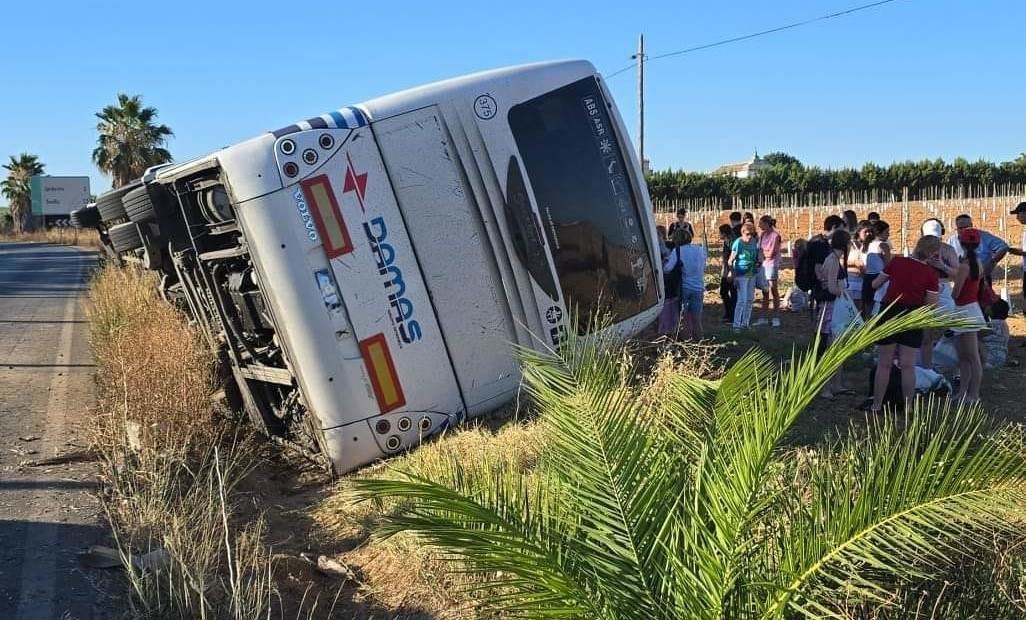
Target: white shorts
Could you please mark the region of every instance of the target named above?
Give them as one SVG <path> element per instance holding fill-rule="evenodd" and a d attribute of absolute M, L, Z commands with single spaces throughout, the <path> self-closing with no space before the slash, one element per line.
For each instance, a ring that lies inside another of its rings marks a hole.
<path fill-rule="evenodd" d="M 985 318 L 979 303 L 974 302 L 966 305 L 956 307 L 959 318 L 967 318 L 974 321 L 976 325 L 964 328 L 952 328 L 952 331 L 957 334 L 966 333 L 975 333 L 987 328 Z"/>

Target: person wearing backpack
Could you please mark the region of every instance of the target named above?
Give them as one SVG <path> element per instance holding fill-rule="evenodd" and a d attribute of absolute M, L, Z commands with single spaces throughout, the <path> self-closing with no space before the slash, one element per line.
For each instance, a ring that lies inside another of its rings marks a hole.
<path fill-rule="evenodd" d="M 729 263 L 729 259 L 732 249 L 733 241 L 737 238 L 734 234 L 731 224 L 721 224 L 718 229 L 720 240 L 722 244 L 721 253 L 721 262 L 719 292 L 723 305 L 724 314 L 722 319 L 723 323 L 732 323 L 736 306 L 737 296 Z"/>
<path fill-rule="evenodd" d="M 658 318 L 658 333 L 662 336 L 676 336 L 679 327 L 680 313 L 680 299 L 679 295 L 681 275 L 681 268 L 679 263 L 667 268 L 670 260 L 675 254 L 676 248 L 675 240 L 671 240 L 669 243 L 661 242 L 661 257 L 663 261 L 663 278 L 665 299 L 663 308 Z M 673 237 L 677 237 L 677 230 Z"/>
<path fill-rule="evenodd" d="M 828 240 L 830 251 L 817 273 L 822 312 L 820 317 L 817 355 L 822 356 L 830 344 L 839 334 L 834 334 L 834 306 L 839 297 L 846 295 L 848 271 L 847 266 L 851 237 L 846 228 L 838 228 L 831 233 Z M 841 373 L 837 372 L 826 384 L 820 396 L 829 400 L 840 394 L 854 394 L 854 390 L 845 387 Z"/>
<path fill-rule="evenodd" d="M 705 247 L 692 243 L 693 237 L 689 229 L 682 227 L 675 232 L 676 246 L 663 266 L 665 272 L 679 271 L 680 275 L 679 282 L 680 316 L 683 318 L 684 338 L 699 340 L 703 337 L 701 321 L 704 293 L 704 272 L 707 261 L 707 253 Z"/>
<path fill-rule="evenodd" d="M 820 302 L 826 301 L 822 288 L 820 274 L 823 262 L 832 252 L 828 237 L 833 231 L 844 227 L 844 220 L 836 215 L 830 215 L 825 220 L 823 226 L 824 232 L 813 236 L 807 241 L 796 266 L 795 283 L 802 290 L 809 294 L 811 299 Z"/>
<path fill-rule="evenodd" d="M 741 236 L 733 241 L 730 257 L 728 263 L 731 268 L 737 294 L 733 325 L 734 330 L 746 329 L 750 326 L 754 300 L 755 280 L 756 271 L 759 267 L 759 247 L 755 225 L 751 222 L 744 222 L 741 228 Z"/>

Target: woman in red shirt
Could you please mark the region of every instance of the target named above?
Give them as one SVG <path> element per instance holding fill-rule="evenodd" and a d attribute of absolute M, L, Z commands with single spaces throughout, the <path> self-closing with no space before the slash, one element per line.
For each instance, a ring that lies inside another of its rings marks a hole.
<path fill-rule="evenodd" d="M 982 276 L 977 254 L 981 239 L 979 230 L 972 228 L 959 229 L 958 236 L 959 242 L 964 251 L 964 256 L 954 277 L 953 286 L 954 303 L 960 315 L 975 322 L 974 326 L 952 329 L 957 335 L 957 345 L 959 357 L 960 383 L 956 399 L 970 403 L 979 402 L 982 379 L 982 362 L 980 357 L 978 332 L 986 325 L 979 301 Z"/>
<path fill-rule="evenodd" d="M 933 236 L 926 236 L 919 239 L 910 258 L 895 256 L 871 284 L 875 290 L 887 283 L 888 287 L 881 304 L 883 316 L 881 322 L 892 320 L 920 307 L 937 305 L 940 285 L 936 266 L 939 262 L 941 240 Z M 889 383 L 892 364 L 897 352 L 902 378 L 902 392 L 906 403 L 913 398 L 915 391 L 915 362 L 923 340 L 923 329 L 901 332 L 883 339 L 878 344 L 878 362 L 874 380 L 874 391 L 871 412 L 879 412 Z"/>

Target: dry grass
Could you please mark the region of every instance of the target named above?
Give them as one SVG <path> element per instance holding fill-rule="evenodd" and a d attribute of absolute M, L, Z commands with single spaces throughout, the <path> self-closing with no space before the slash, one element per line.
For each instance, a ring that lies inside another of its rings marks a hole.
<path fill-rule="evenodd" d="M 452 572 L 452 567 L 421 546 L 413 536 L 400 535 L 384 540 L 373 539 L 370 532 L 386 516 L 402 510 L 403 506 L 393 501 L 354 503 L 349 494 L 350 480 L 359 477 L 389 477 L 401 472 L 434 480 L 444 480 L 450 470 L 449 463 L 458 459 L 468 475 L 486 475 L 501 468 L 528 474 L 534 469 L 543 449 L 544 429 L 536 420 L 519 421 L 514 420 L 494 431 L 483 423 L 459 428 L 400 457 L 365 470 L 338 483 L 336 490 L 315 509 L 312 515 L 323 537 L 355 548 L 341 555 L 341 559 L 360 575 L 360 594 L 398 611 L 414 606 L 421 612 L 440 619 L 476 618 L 470 599 L 463 591 L 468 583 Z"/>
<path fill-rule="evenodd" d="M 96 230 L 92 229 L 56 228 L 34 231 L 15 235 L 7 233 L 0 234 L 0 241 L 23 242 L 37 242 L 93 248 L 101 247 L 100 239 Z"/>
<path fill-rule="evenodd" d="M 92 344 L 97 364 L 98 402 L 94 423 L 93 445 L 101 461 L 102 503 L 126 566 L 129 607 L 134 618 L 252 618 L 264 616 L 271 607 L 273 593 L 271 552 L 263 542 L 263 520 L 237 519 L 236 487 L 253 465 L 252 445 L 236 436 L 230 436 L 212 413 L 213 357 L 182 315 L 158 298 L 152 274 L 108 265 L 99 272 L 91 285 L 89 314 Z M 167 555 L 157 570 L 132 566 L 131 559 L 156 551 Z"/>
<path fill-rule="evenodd" d="M 97 378 L 101 408 L 101 432 L 106 433 L 109 425 L 120 426 L 123 419 L 138 424 L 141 440 L 147 448 L 165 449 L 168 438 L 173 436 L 173 443 L 188 449 L 210 445 L 217 427 L 211 404 L 211 395 L 215 388 L 213 355 L 182 314 L 162 300 L 157 293 L 156 278 L 152 273 L 129 267 L 121 268 L 108 264 L 95 277 L 89 292 L 91 341 L 98 369 Z"/>

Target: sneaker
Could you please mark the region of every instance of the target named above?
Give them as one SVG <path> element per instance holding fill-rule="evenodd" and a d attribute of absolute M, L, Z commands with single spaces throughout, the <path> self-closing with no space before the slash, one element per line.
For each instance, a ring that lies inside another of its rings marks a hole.
<path fill-rule="evenodd" d="M 750 325 L 755 326 L 763 326 L 768 324 L 767 320 L 763 318 L 760 318 L 755 321 Z"/>
<path fill-rule="evenodd" d="M 781 327 L 781 322 L 779 318 L 773 318 L 771 321 L 771 326 L 775 328 Z"/>

